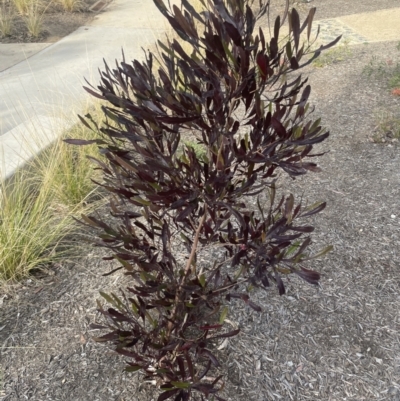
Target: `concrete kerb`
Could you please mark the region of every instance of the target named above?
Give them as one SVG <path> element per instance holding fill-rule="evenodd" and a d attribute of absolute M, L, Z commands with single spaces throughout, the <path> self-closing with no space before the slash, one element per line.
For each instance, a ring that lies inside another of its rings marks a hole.
<path fill-rule="evenodd" d="M 30 161 L 44 150 L 58 138 L 61 132 L 65 132 L 72 127 L 74 123 L 65 119 L 43 116 L 38 116 L 25 123 L 20 124 L 2 136 L 0 144 L 1 174 L 1 179 L 4 180 L 11 178 L 18 169 L 23 167 Z"/>
<path fill-rule="evenodd" d="M 0 72 L 4 71 L 13 66 L 21 62 L 25 61 L 29 58 L 36 54 L 47 47 L 52 45 L 52 43 L 20 43 L 6 44 L 0 43 Z"/>

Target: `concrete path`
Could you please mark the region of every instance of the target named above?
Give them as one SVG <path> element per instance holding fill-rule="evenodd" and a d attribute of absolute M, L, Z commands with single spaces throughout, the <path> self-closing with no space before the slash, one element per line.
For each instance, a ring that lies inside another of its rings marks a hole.
<path fill-rule="evenodd" d="M 48 144 L 59 134 L 61 129 L 67 128 L 75 115 L 80 112 L 83 102 L 89 97 L 82 88 L 85 77 L 95 85 L 99 80 L 98 68 L 102 69 L 104 59 L 112 66 L 115 59 L 121 59 L 122 47 L 128 60 L 143 58 L 141 47 L 148 47 L 167 27 L 165 20 L 154 5 L 152 0 L 114 0 L 104 12 L 98 15 L 90 25 L 81 27 L 75 32 L 56 43 L 49 45 L 38 53 L 22 62 L 0 73 L 0 169 L 3 176 L 10 175 L 19 163 Z M 400 8 L 346 16 L 314 22 L 314 29 L 320 24 L 321 28 L 320 39 L 325 42 L 344 32 L 344 39 L 349 39 L 351 43 L 357 43 L 394 40 L 400 40 Z"/>
<path fill-rule="evenodd" d="M 35 55 L 16 65 L 0 73 L 0 136 L 18 124 L 30 118 L 35 114 L 44 115 L 49 115 L 49 108 L 56 111 L 60 108 L 66 108 L 80 101 L 85 93 L 81 88 L 85 77 L 95 83 L 98 79 L 98 68 L 103 66 L 103 58 L 112 63 L 115 58 L 120 58 L 122 47 L 128 58 L 140 58 L 142 52 L 140 48 L 154 42 L 154 31 L 152 27 L 163 27 L 163 20 L 158 11 L 151 1 L 135 0 L 115 0 L 109 7 L 107 11 L 97 16 L 89 26 L 83 26 L 70 35 L 51 45 Z"/>
<path fill-rule="evenodd" d="M 349 44 L 355 44 L 375 42 L 396 41 L 400 41 L 400 7 L 386 10 L 381 10 L 357 14 L 347 15 L 335 18 L 317 21 L 313 24 L 314 32 L 319 24 L 320 30 L 319 40 L 326 43 L 340 35 L 343 35 L 343 40 L 349 41 Z"/>
<path fill-rule="evenodd" d="M 0 168 L 3 176 L 9 176 L 20 161 L 26 160 L 31 149 L 43 148 L 64 128 L 68 126 L 68 121 L 77 121 L 75 117 L 84 102 L 89 96 L 81 87 L 85 84 L 84 77 L 95 85 L 99 80 L 98 68 L 103 69 L 103 58 L 112 66 L 115 59 L 121 59 L 121 48 L 123 48 L 127 59 L 140 59 L 144 56 L 141 47 L 146 48 L 155 41 L 155 35 L 159 35 L 166 27 L 164 19 L 151 0 L 114 0 L 105 12 L 98 15 L 90 25 L 81 27 L 70 35 L 53 44 L 26 60 L 0 73 Z"/>
<path fill-rule="evenodd" d="M 36 54 L 45 48 L 51 45 L 51 43 L 12 43 L 8 44 L 0 43 L 0 72 L 12 67 L 22 61 L 26 60 L 32 56 Z"/>

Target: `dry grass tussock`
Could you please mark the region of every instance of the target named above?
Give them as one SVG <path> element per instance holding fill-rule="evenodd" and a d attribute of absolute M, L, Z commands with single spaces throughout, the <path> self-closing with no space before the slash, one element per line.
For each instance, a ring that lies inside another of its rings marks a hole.
<path fill-rule="evenodd" d="M 13 17 L 12 12 L 8 9 L 6 8 L 4 3 L 3 3 L 1 4 L 0 5 L 0 37 L 5 37 L 9 35 L 10 35 L 12 28 L 12 21 Z"/>
<path fill-rule="evenodd" d="M 81 0 L 58 0 L 59 5 L 60 4 L 64 11 L 69 12 L 73 12 L 79 10 L 82 6 L 83 4 Z"/>
<path fill-rule="evenodd" d="M 78 123 L 48 148 L 16 173 L 13 178 L 1 183 L 0 206 L 0 282 L 14 281 L 25 277 L 32 270 L 62 259 L 68 253 L 72 253 L 71 246 L 76 239 L 77 226 L 72 217 L 91 210 L 99 205 L 104 199 L 91 179 L 97 177 L 93 170 L 94 166 L 87 156 L 98 157 L 96 145 L 78 147 L 69 145 L 62 141 L 65 137 L 87 139 L 93 139 L 98 135 Z M 97 105 L 92 114 L 100 118 L 100 109 Z"/>

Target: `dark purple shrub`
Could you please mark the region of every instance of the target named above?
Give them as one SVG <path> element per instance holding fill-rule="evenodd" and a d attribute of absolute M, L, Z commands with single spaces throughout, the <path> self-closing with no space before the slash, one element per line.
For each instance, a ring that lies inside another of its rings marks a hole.
<path fill-rule="evenodd" d="M 152 52 L 145 52 L 145 61 L 119 62 L 113 70 L 106 64 L 98 89 L 86 88 L 89 93 L 104 101 L 105 126 L 100 129 L 103 138 L 97 142 L 108 163 L 97 162 L 104 173 L 103 187 L 117 199 L 110 203 L 110 213 L 118 223 L 112 224 L 93 217 L 84 217 L 85 222 L 102 230 L 97 245 L 109 248 L 114 259 L 131 279 L 132 285 L 119 295 L 101 293 L 110 307 L 98 305 L 105 324 L 93 327 L 109 331 L 95 341 L 114 343 L 116 352 L 128 358 L 127 371 L 142 371 L 146 379 L 155 380 L 161 391 L 159 401 L 167 399 L 184 400 L 216 394 L 222 387 L 222 376 L 217 372 L 220 364 L 213 350 L 216 340 L 237 335 L 239 331 L 225 328 L 226 306 L 232 297 L 240 299 L 257 312 L 262 308 L 250 300 L 246 290 L 248 286 L 264 288 L 275 282 L 281 295 L 285 293 L 283 276 L 294 273 L 313 285 L 318 285 L 319 274 L 305 267 L 313 228 L 305 223 L 306 218 L 323 210 L 326 203 L 319 203 L 307 208 L 295 203 L 293 194 L 275 201 L 277 173 L 279 169 L 294 177 L 318 170 L 313 161 L 312 147 L 329 136 L 321 129 L 320 120 L 311 120 L 308 101 L 310 88 L 299 74 L 289 80 L 288 74 L 310 63 L 323 50 L 335 44 L 337 40 L 313 53 L 310 49 L 310 32 L 315 9 L 311 11 L 302 25 L 296 9 L 275 20 L 270 40 L 266 40 L 262 31 L 254 33 L 255 21 L 269 11 L 269 3 L 261 4 L 256 17 L 246 0 L 211 0 L 206 13 L 198 14 L 187 0 L 182 0 L 182 10 L 175 6 L 169 10 L 161 0 L 153 0 L 180 38 L 191 45 L 192 50 L 187 53 L 176 39 L 160 44 L 160 55 L 156 62 Z M 182 145 L 185 135 L 191 135 L 204 150 L 201 156 L 192 146 Z M 290 34 L 283 44 L 278 35 L 286 17 L 290 23 Z M 210 263 L 199 263 L 198 252 L 209 252 Z M 308 35 L 307 45 L 300 45 L 300 36 L 303 31 Z M 88 127 L 95 124 L 88 115 L 83 121 Z M 224 253 L 212 252 L 217 245 Z M 85 144 L 77 139 L 69 143 Z M 185 251 L 186 258 L 179 257 Z"/>

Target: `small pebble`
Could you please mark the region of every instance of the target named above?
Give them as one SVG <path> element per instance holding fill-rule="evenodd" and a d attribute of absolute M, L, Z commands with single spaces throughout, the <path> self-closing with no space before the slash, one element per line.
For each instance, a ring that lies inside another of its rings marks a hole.
<path fill-rule="evenodd" d="M 396 218 L 396 215 L 392 214 L 391 217 L 392 219 Z"/>

